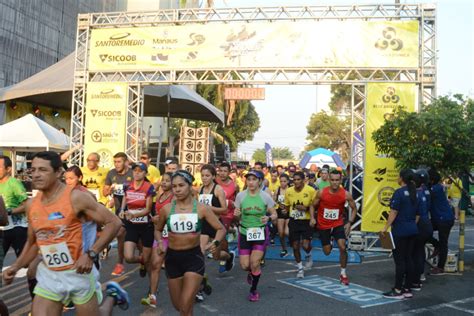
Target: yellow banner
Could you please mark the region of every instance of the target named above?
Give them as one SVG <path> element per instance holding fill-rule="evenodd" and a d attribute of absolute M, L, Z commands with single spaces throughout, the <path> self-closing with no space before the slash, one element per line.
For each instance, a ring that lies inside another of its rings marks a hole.
<path fill-rule="evenodd" d="M 419 61 L 419 21 L 345 21 L 327 20 L 325 21 L 289 21 L 274 23 L 258 22 L 254 23 L 236 22 L 225 24 L 189 24 L 174 26 L 96 29 L 91 30 L 89 65 L 89 71 L 111 71 L 215 69 L 233 68 L 346 67 L 376 67 L 417 68 Z"/>
<path fill-rule="evenodd" d="M 84 148 L 85 158 L 92 152 L 97 152 L 101 157 L 100 165 L 107 168 L 113 168 L 113 155 L 118 152 L 124 152 L 126 143 L 126 126 L 128 99 L 128 87 L 126 83 L 91 83 L 87 83 L 86 110 Z"/>
<path fill-rule="evenodd" d="M 392 83 L 367 83 L 367 90 L 366 119 L 366 147 L 364 167 L 363 199 L 362 218 L 362 225 L 361 230 L 368 232 L 377 232 L 381 231 L 385 224 L 390 210 L 390 200 L 395 190 L 399 187 L 398 182 L 399 171 L 395 166 L 395 160 L 378 153 L 375 148 L 375 143 L 372 138 L 372 133 L 384 124 L 384 119 L 390 117 L 390 115 L 396 107 L 401 106 L 410 111 L 415 111 L 417 100 L 417 88 L 415 84 Z"/>

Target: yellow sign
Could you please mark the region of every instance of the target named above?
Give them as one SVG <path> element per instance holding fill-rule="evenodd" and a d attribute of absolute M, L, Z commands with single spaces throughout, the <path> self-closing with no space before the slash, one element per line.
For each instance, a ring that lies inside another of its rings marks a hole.
<path fill-rule="evenodd" d="M 377 232 L 381 231 L 385 224 L 390 210 L 390 201 L 394 191 L 399 187 L 398 182 L 399 172 L 395 165 L 395 160 L 378 153 L 375 148 L 375 143 L 372 138 L 372 133 L 378 129 L 383 124 L 385 119 L 389 119 L 392 113 L 395 108 L 401 106 L 410 111 L 414 111 L 417 101 L 417 88 L 415 84 L 393 83 L 368 83 L 367 88 L 366 123 L 366 147 L 364 167 L 363 199 L 362 218 L 362 225 L 361 230 L 368 232 Z"/>
<path fill-rule="evenodd" d="M 128 99 L 128 87 L 126 83 L 93 83 L 91 82 L 87 84 L 86 109 L 85 134 L 84 142 L 85 160 L 91 152 L 97 152 L 101 157 L 101 166 L 108 168 L 113 167 L 113 154 L 125 151 L 126 137 L 126 126 Z"/>
<path fill-rule="evenodd" d="M 214 23 L 151 27 L 93 29 L 91 33 L 89 63 L 89 71 L 183 70 L 239 68 L 340 67 L 376 67 L 417 68 L 419 63 L 419 21 L 346 21 L 326 20 L 324 21 L 291 21 L 268 23 L 252 23 L 238 22 L 218 25 Z"/>

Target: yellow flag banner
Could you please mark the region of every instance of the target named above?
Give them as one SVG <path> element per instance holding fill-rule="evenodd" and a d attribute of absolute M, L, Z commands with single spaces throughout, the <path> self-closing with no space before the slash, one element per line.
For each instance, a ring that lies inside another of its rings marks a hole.
<path fill-rule="evenodd" d="M 372 138 L 372 133 L 382 126 L 385 119 L 389 119 L 394 109 L 400 106 L 409 111 L 415 111 L 415 107 L 417 102 L 417 88 L 415 84 L 395 83 L 367 83 L 367 90 L 366 117 L 366 147 L 364 167 L 363 199 L 362 218 L 362 225 L 361 230 L 368 232 L 377 232 L 381 231 L 385 224 L 390 210 L 390 200 L 395 190 L 399 187 L 398 182 L 399 171 L 395 168 L 395 160 L 377 152 L 375 147 L 375 143 Z"/>
<path fill-rule="evenodd" d="M 417 68 L 419 63 L 419 21 L 347 21 L 325 20 L 323 21 L 296 21 L 248 23 L 238 22 L 223 24 L 210 23 L 204 24 L 167 25 L 151 27 L 93 29 L 91 33 L 89 59 L 89 71 L 185 70 L 242 68 L 339 67 L 380 67 Z"/>
<path fill-rule="evenodd" d="M 89 82 L 87 85 L 85 131 L 84 146 L 85 158 L 92 152 L 98 152 L 101 158 L 101 166 L 108 168 L 113 167 L 113 154 L 125 151 L 127 110 L 128 102 L 128 87 L 126 83 L 99 83 Z"/>

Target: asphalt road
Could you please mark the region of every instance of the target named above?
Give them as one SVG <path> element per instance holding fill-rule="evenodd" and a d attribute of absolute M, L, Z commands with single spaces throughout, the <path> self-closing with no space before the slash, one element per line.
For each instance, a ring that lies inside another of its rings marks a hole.
<path fill-rule="evenodd" d="M 261 297 L 260 302 L 252 303 L 247 300 L 249 287 L 246 281 L 246 275 L 237 264 L 234 270 L 221 274 L 217 273 L 218 265 L 211 260 L 207 260 L 207 271 L 214 291 L 204 302 L 195 305 L 195 315 L 307 315 L 311 314 L 328 315 L 474 315 L 474 228 L 474 219 L 469 217 L 466 234 L 466 271 L 462 274 L 453 274 L 442 276 L 429 276 L 421 292 L 416 292 L 414 298 L 401 301 L 380 300 L 380 291 L 386 291 L 392 286 L 394 278 L 394 261 L 385 254 L 368 254 L 360 264 L 351 264 L 347 269 L 351 284 L 349 289 L 337 284 L 339 268 L 337 263 L 315 262 L 313 268 L 307 271 L 303 280 L 295 280 L 296 270 L 292 261 L 268 260 L 263 272 L 259 286 Z M 146 295 L 148 288 L 148 280 L 139 277 L 137 267 L 128 265 L 123 276 L 113 278 L 110 274 L 115 263 L 116 251 L 112 250 L 110 257 L 104 261 L 101 271 L 101 281 L 116 280 L 129 292 L 131 299 L 130 309 L 126 311 L 114 309 L 114 315 L 177 315 L 170 302 L 164 271 L 162 271 L 158 297 L 158 307 L 154 309 L 140 305 L 140 299 Z M 0 289 L 0 295 L 8 306 L 12 315 L 27 315 L 30 308 L 30 300 L 25 277 L 19 277 L 13 284 Z M 450 241 L 450 249 L 457 249 L 458 230 L 453 228 Z M 10 264 L 14 258 L 10 252 L 6 259 L 5 265 Z"/>

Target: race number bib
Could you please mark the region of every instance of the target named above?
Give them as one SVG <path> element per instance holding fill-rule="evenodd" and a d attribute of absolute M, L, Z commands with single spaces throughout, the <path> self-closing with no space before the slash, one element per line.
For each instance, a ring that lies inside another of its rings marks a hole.
<path fill-rule="evenodd" d="M 197 228 L 198 218 L 198 214 L 194 213 L 190 214 L 172 214 L 170 217 L 170 222 L 171 232 L 176 233 L 189 233 L 196 232 Z"/>
<path fill-rule="evenodd" d="M 167 225 L 165 225 L 162 231 L 162 238 L 167 238 L 168 236 L 168 229 Z"/>
<path fill-rule="evenodd" d="M 98 202 L 100 200 L 100 196 L 99 189 L 88 189 L 88 191 L 92 193 L 95 197 Z"/>
<path fill-rule="evenodd" d="M 148 215 L 144 215 L 146 216 L 137 217 L 130 219 L 130 222 L 138 224 L 141 224 L 148 223 Z M 128 210 L 128 212 L 132 214 L 136 214 L 141 212 L 145 209 L 136 209 L 134 210 Z"/>
<path fill-rule="evenodd" d="M 115 184 L 114 186 L 114 190 L 113 194 L 119 196 L 124 196 L 124 188 L 123 184 Z"/>
<path fill-rule="evenodd" d="M 278 203 L 283 204 L 284 202 L 285 196 L 283 195 L 278 195 L 277 199 Z"/>
<path fill-rule="evenodd" d="M 66 243 L 62 242 L 57 244 L 48 245 L 44 245 L 40 246 L 40 250 L 42 254 L 44 262 L 48 268 L 58 268 L 71 265 L 75 262 L 74 261 L 71 255 Z"/>
<path fill-rule="evenodd" d="M 338 209 L 326 209 L 325 207 L 323 214 L 323 218 L 329 220 L 338 220 L 339 218 L 339 214 L 340 210 Z"/>
<path fill-rule="evenodd" d="M 212 206 L 212 201 L 213 195 L 211 194 L 200 194 L 199 197 L 199 202 L 206 205 Z"/>
<path fill-rule="evenodd" d="M 255 227 L 253 228 L 247 228 L 246 231 L 246 235 L 247 241 L 261 241 L 265 240 L 265 232 L 263 227 Z"/>
<path fill-rule="evenodd" d="M 307 213 L 304 211 L 299 210 L 295 209 L 292 209 L 290 212 L 290 217 L 291 217 L 296 220 L 301 220 L 306 219 L 307 215 L 306 217 Z"/>

